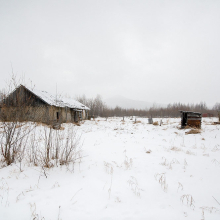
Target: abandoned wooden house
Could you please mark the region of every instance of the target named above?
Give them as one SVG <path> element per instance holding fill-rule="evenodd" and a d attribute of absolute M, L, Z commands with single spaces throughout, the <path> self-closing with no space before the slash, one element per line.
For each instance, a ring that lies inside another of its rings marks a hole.
<path fill-rule="evenodd" d="M 181 128 L 186 128 L 184 127 L 189 126 L 194 127 L 201 128 L 201 122 L 202 116 L 201 118 L 201 113 L 197 112 L 185 111 L 180 111 L 181 115 Z"/>
<path fill-rule="evenodd" d="M 41 91 L 34 89 L 29 88 L 23 85 L 21 85 L 18 87 L 4 99 L 3 99 L 0 111 L 1 118 L 4 118 L 4 120 L 9 121 L 14 120 L 25 121 L 44 122 L 42 123 L 52 124 L 56 122 L 60 123 L 73 122 L 77 122 L 88 118 L 88 114 L 89 108 L 79 102 L 72 99 L 66 98 L 58 99 L 56 96 L 52 95 L 45 91 Z"/>

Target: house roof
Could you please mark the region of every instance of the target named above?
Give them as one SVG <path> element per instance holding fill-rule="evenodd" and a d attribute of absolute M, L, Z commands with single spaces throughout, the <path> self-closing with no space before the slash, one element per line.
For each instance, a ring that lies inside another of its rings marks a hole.
<path fill-rule="evenodd" d="M 21 85 L 19 86 L 22 86 L 28 90 L 39 98 L 43 101 L 50 105 L 58 107 L 66 107 L 83 110 L 91 110 L 88 107 L 81 103 L 73 99 L 67 98 L 58 98 L 55 96 L 45 91 L 41 91 L 34 88 L 31 88 L 27 86 Z"/>

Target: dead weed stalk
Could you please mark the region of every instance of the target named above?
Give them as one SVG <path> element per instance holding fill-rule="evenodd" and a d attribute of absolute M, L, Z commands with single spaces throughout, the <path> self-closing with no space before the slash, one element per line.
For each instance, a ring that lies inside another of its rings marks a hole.
<path fill-rule="evenodd" d="M 180 197 L 181 202 L 186 205 L 193 209 L 194 211 L 195 206 L 195 202 L 192 196 L 193 195 L 187 194 L 183 195 Z"/>
<path fill-rule="evenodd" d="M 155 178 L 159 183 L 161 186 L 161 187 L 164 192 L 167 192 L 168 188 L 168 184 L 166 182 L 166 178 L 165 173 L 157 174 L 159 173 L 155 174 Z"/>

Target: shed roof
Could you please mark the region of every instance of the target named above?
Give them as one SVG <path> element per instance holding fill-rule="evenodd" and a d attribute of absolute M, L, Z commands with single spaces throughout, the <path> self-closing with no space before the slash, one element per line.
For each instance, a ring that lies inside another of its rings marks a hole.
<path fill-rule="evenodd" d="M 45 91 L 41 91 L 34 88 L 31 88 L 27 86 L 21 85 L 18 87 L 22 86 L 38 97 L 45 102 L 50 105 L 58 107 L 66 107 L 83 110 L 91 110 L 88 107 L 81 103 L 73 99 L 67 98 L 58 98 L 55 96 Z"/>
<path fill-rule="evenodd" d="M 183 111 L 181 110 L 178 112 L 183 113 L 187 113 L 192 114 L 201 115 L 201 113 L 199 112 L 187 111 Z"/>

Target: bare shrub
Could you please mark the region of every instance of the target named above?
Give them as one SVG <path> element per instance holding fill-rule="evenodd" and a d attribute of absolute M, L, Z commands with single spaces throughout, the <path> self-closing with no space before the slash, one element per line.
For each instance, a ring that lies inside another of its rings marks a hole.
<path fill-rule="evenodd" d="M 0 181 L 0 200 L 1 204 L 5 206 L 5 207 L 9 206 L 9 194 L 10 190 L 9 186 L 7 182 L 4 178 L 1 178 Z"/>
<path fill-rule="evenodd" d="M 141 122 L 140 120 L 136 120 L 134 123 L 134 124 L 138 123 L 142 123 Z"/>
<path fill-rule="evenodd" d="M 58 150 L 58 146 L 59 146 L 57 143 L 56 149 L 56 157 L 57 159 L 58 157 L 60 161 L 61 166 L 62 165 L 64 164 L 66 165 L 72 162 L 73 163 L 75 163 L 76 160 L 81 158 L 82 157 L 81 152 L 82 154 L 82 151 L 80 143 L 81 135 L 78 135 L 76 130 L 75 130 L 72 128 L 68 128 L 67 132 L 67 136 L 64 139 L 64 143 L 60 148 L 60 154 L 57 155 Z M 60 159 L 59 156 L 59 155 L 60 155 Z M 58 140 L 59 142 L 59 139 Z"/>
<path fill-rule="evenodd" d="M 174 146 L 170 148 L 170 150 L 175 151 L 182 151 L 182 149 Z"/>
<path fill-rule="evenodd" d="M 161 163 L 160 164 L 164 166 L 169 166 L 169 164 L 166 158 L 162 157 L 163 162 Z"/>
<path fill-rule="evenodd" d="M 185 204 L 194 210 L 195 206 L 195 204 L 194 206 L 195 202 L 192 196 L 193 195 L 187 194 L 186 195 L 182 195 L 180 199 L 183 204 Z"/>
<path fill-rule="evenodd" d="M 38 166 L 39 159 L 38 156 L 38 141 L 36 136 L 36 132 L 32 132 L 32 134 L 30 136 L 30 143 L 28 148 L 26 148 L 27 160 L 29 163 L 35 165 L 33 166 Z"/>
<path fill-rule="evenodd" d="M 111 176 L 111 180 L 110 185 L 108 190 L 109 198 L 110 199 L 112 188 L 112 181 L 114 169 L 113 170 L 113 165 L 111 163 L 105 162 L 104 161 L 105 170 L 107 173 L 108 174 L 112 175 Z"/>
<path fill-rule="evenodd" d="M 45 125 L 44 129 L 43 142 L 44 146 L 43 150 L 39 149 L 40 153 L 40 157 L 38 157 L 40 161 L 41 166 L 48 168 L 53 167 L 55 164 L 56 166 L 63 165 L 69 165 L 70 163 L 74 165 L 77 159 L 81 160 L 82 156 L 81 154 L 82 152 L 81 145 L 80 143 L 81 135 L 78 135 L 76 129 L 74 129 L 74 126 L 69 126 L 67 130 L 55 130 L 50 127 L 51 128 L 47 128 Z"/>
<path fill-rule="evenodd" d="M 28 141 L 30 132 L 36 127 L 35 124 L 29 124 L 17 121 L 8 122 L 4 121 L 2 123 L 2 131 L 0 135 L 0 137 L 1 155 L 3 156 L 3 162 L 4 162 L 8 165 L 9 165 L 17 160 L 21 163 L 24 157 L 25 149 L 27 142 Z"/>
<path fill-rule="evenodd" d="M 157 121 L 153 122 L 154 127 L 155 126 L 158 126 L 159 125 L 158 121 Z"/>
<path fill-rule="evenodd" d="M 37 214 L 37 212 L 36 203 L 31 204 L 33 203 L 29 203 L 30 207 L 31 215 L 31 219 L 36 220 L 44 220 L 46 219 L 42 216 L 40 215 L 42 214 Z"/>
<path fill-rule="evenodd" d="M 125 155 L 124 164 L 126 170 L 131 169 L 132 165 L 133 165 L 133 161 L 132 158 L 129 159 L 126 154 L 126 150 L 124 151 Z"/>
<path fill-rule="evenodd" d="M 180 164 L 180 162 L 175 158 L 174 157 L 170 163 L 171 164 Z"/>
<path fill-rule="evenodd" d="M 197 134 L 201 133 L 201 130 L 199 129 L 192 129 L 189 131 L 184 133 L 187 134 Z"/>
<path fill-rule="evenodd" d="M 127 181 L 129 185 L 131 188 L 131 189 L 136 196 L 140 197 L 140 191 L 144 191 L 140 188 L 139 189 L 138 183 L 135 177 L 131 176 L 130 178 L 131 179 Z"/>
<path fill-rule="evenodd" d="M 155 178 L 159 183 L 161 186 L 161 187 L 164 192 L 167 192 L 168 188 L 168 184 L 166 182 L 166 178 L 165 173 L 157 174 L 159 173 L 155 174 Z"/>
<path fill-rule="evenodd" d="M 180 190 L 183 191 L 183 186 L 179 181 L 178 183 L 178 187 L 177 192 Z"/>
<path fill-rule="evenodd" d="M 160 164 L 164 166 L 167 166 L 169 170 L 170 168 L 172 171 L 172 164 L 179 164 L 179 161 L 175 158 L 174 157 L 170 163 L 165 157 L 162 157 L 163 162 L 161 163 Z"/>
<path fill-rule="evenodd" d="M 205 220 L 205 211 L 211 213 L 220 213 L 220 210 L 214 207 L 210 207 L 204 206 L 205 207 L 200 207 L 200 208 L 202 211 L 202 220 Z"/>
<path fill-rule="evenodd" d="M 188 151 L 187 149 L 186 154 L 193 155 L 197 155 L 195 153 L 189 150 Z"/>
<path fill-rule="evenodd" d="M 110 163 L 104 161 L 105 170 L 107 174 L 113 174 L 114 168 L 113 170 L 113 165 Z"/>
<path fill-rule="evenodd" d="M 121 168 L 123 166 L 119 165 L 117 165 L 119 164 L 115 161 L 111 161 L 115 164 L 116 167 Z"/>

